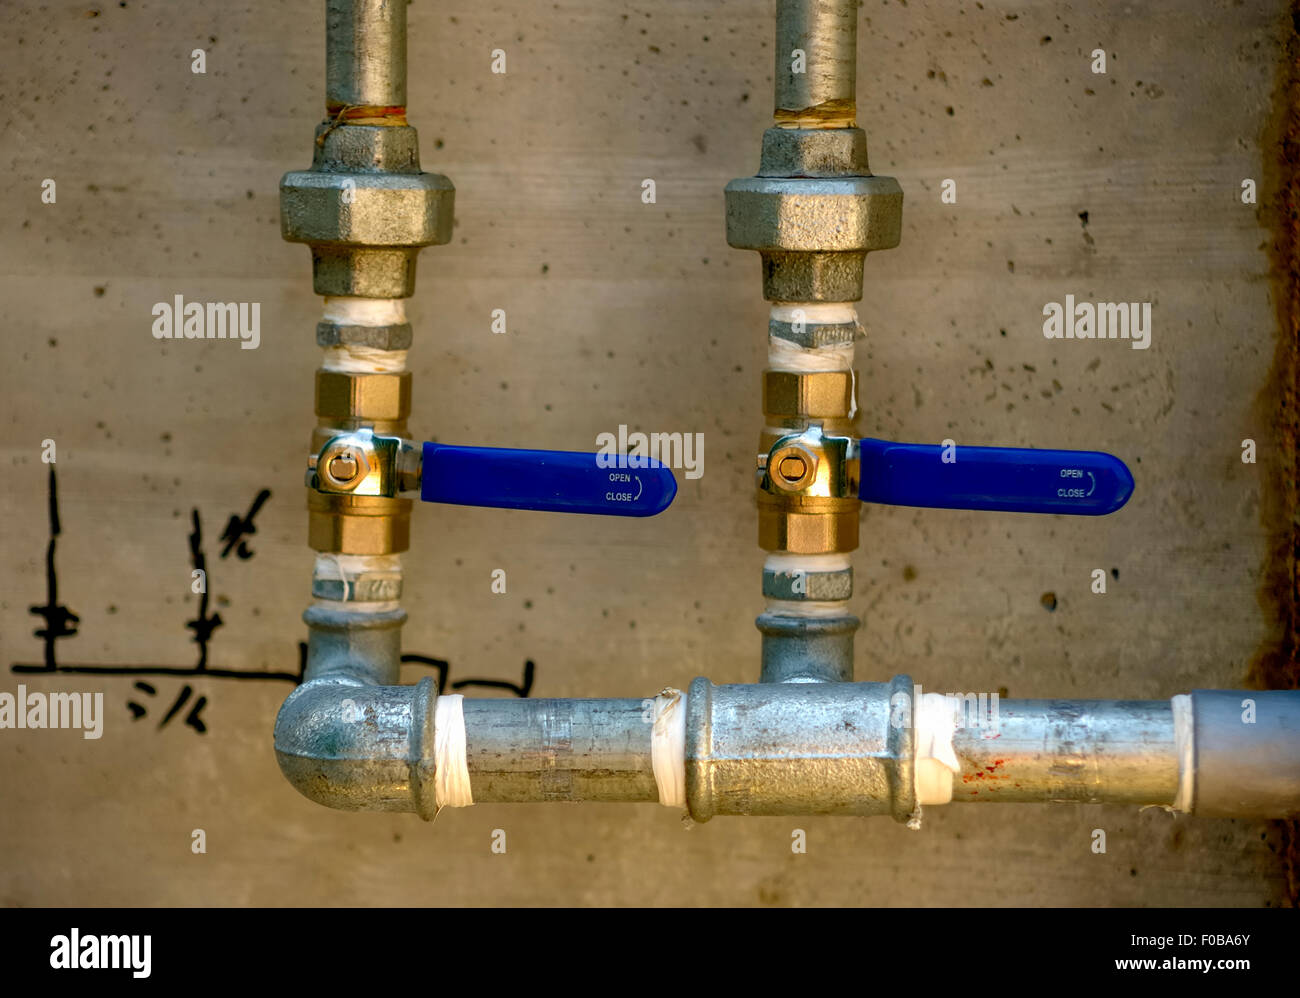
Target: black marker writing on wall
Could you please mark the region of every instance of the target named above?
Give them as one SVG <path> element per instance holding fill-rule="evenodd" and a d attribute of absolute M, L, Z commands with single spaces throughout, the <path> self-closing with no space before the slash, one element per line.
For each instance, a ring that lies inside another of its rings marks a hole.
<path fill-rule="evenodd" d="M 207 727 L 200 715 L 207 702 L 207 696 L 199 696 L 184 722 L 201 734 L 206 733 Z M 185 704 L 193 693 L 193 689 L 189 684 L 185 684 L 177 698 L 159 725 L 159 729 L 165 727 Z M 147 712 L 145 707 L 133 701 L 129 701 L 127 705 L 133 716 L 133 720 L 140 720 Z M 143 681 L 137 681 L 133 687 L 151 696 L 155 696 L 157 692 L 153 685 Z"/>
<path fill-rule="evenodd" d="M 506 681 L 486 679 L 467 679 L 449 683 L 450 664 L 446 661 L 418 654 L 409 653 L 401 655 L 401 663 L 418 664 L 432 667 L 437 672 L 437 690 L 439 694 L 445 693 L 450 685 L 450 689 L 456 690 L 472 687 L 476 687 L 507 690 L 520 698 L 528 698 L 534 683 L 536 666 L 531 659 L 525 661 L 522 682 L 517 685 Z M 303 644 L 303 667 L 305 668 L 306 645 Z"/>
<path fill-rule="evenodd" d="M 213 632 L 224 624 L 219 612 L 211 616 L 207 615 L 208 603 L 208 579 L 205 554 L 202 549 L 202 531 L 199 511 L 195 508 L 191 512 L 193 528 L 189 536 L 189 543 L 192 567 L 198 572 L 203 583 L 199 593 L 199 608 L 195 619 L 186 622 L 186 627 L 194 631 L 194 641 L 199 645 L 199 655 L 196 667 L 200 671 L 206 669 L 208 644 Z"/>
<path fill-rule="evenodd" d="M 58 603 L 58 585 L 55 559 L 57 539 L 61 532 L 58 504 L 56 470 L 51 462 L 48 471 L 48 511 L 50 534 L 46 556 L 46 604 L 30 606 L 29 612 L 45 619 L 45 626 L 36 628 L 34 635 L 44 641 L 44 662 L 47 669 L 54 669 L 56 660 L 55 643 L 59 638 L 74 636 L 77 632 L 76 624 L 81 619 L 67 607 Z"/>
<path fill-rule="evenodd" d="M 90 664 L 58 665 L 55 645 L 56 639 L 75 635 L 80 618 L 58 602 L 58 584 L 55 560 L 56 542 L 61 532 L 54 466 L 49 467 L 48 500 L 50 535 L 46 559 L 46 603 L 30 607 L 30 612 L 43 618 L 46 626 L 36 628 L 33 633 L 44 642 L 44 663 L 11 663 L 11 672 L 19 674 L 48 673 L 112 676 L 156 676 L 287 682 L 297 685 L 304 680 L 308 643 L 299 641 L 297 671 L 265 671 L 208 667 L 208 646 L 215 630 L 225 625 L 218 613 L 209 615 L 207 565 L 203 545 L 201 517 L 197 508 L 191 509 L 191 530 L 188 540 L 192 569 L 202 572 L 203 584 L 196 618 L 185 622 L 199 647 L 198 664 L 191 666 L 156 665 Z M 450 681 L 450 663 L 443 659 L 412 653 L 401 655 L 402 663 L 427 666 L 436 670 L 438 693 L 475 687 L 508 691 L 519 698 L 528 698 L 535 682 L 536 668 L 534 661 L 526 659 L 520 684 L 487 678 Z M 245 516 L 231 515 L 221 539 L 227 542 L 221 558 L 234 551 L 240 560 L 249 560 L 254 554 L 241 539 L 256 532 L 252 520 L 271 495 L 270 490 L 261 488 Z M 202 735 L 209 729 L 201 714 L 209 700 L 204 694 L 193 699 L 196 690 L 188 684 L 183 685 L 156 729 L 161 730 L 189 705 L 184 723 Z M 141 720 L 148 712 L 146 705 L 130 699 L 126 704 L 134 720 Z M 134 689 L 148 697 L 157 696 L 158 690 L 143 680 L 135 682 Z"/>
<path fill-rule="evenodd" d="M 255 515 L 272 493 L 264 487 L 256 496 L 247 514 L 242 518 L 235 515 L 230 516 L 221 538 L 226 544 L 221 553 L 221 559 L 227 558 L 233 547 L 239 559 L 246 560 L 252 557 L 253 553 L 242 539 L 245 535 L 250 536 L 257 532 L 253 522 Z"/>

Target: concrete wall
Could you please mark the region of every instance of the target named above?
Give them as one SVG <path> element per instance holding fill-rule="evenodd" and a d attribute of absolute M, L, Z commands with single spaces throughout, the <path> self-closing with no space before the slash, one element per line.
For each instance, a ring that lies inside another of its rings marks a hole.
<path fill-rule="evenodd" d="M 43 661 L 31 606 L 46 604 L 47 475 L 40 444 L 56 440 L 59 508 L 58 601 L 79 615 L 76 635 L 55 642 L 58 664 L 193 666 L 192 509 L 199 513 L 214 613 L 209 667 L 294 671 L 311 571 L 302 480 L 317 354 L 308 251 L 279 240 L 277 178 L 307 164 L 323 101 L 323 4 L 13 1 L 0 42 L 5 206 L 0 216 L 0 290 L 6 304 L 0 594 L 0 690 L 103 690 L 104 734 L 0 730 L 0 904 L 831 904 L 1278 905 L 1287 899 L 1279 825 L 1175 818 L 1161 811 L 1077 805 L 930 808 L 919 834 L 884 819 L 721 819 L 687 830 L 667 808 L 628 806 L 475 807 L 438 818 L 331 813 L 297 796 L 279 775 L 270 745 L 273 717 L 290 684 L 208 678 L 13 674 L 11 664 Z M 859 104 L 875 172 L 897 176 L 906 193 L 902 247 L 868 259 L 859 391 L 864 435 L 1113 450 L 1134 468 L 1138 491 L 1122 513 L 1100 520 L 885 508 L 864 509 L 858 567 L 859 679 L 909 672 L 929 690 L 997 690 L 1013 697 L 1163 698 L 1194 687 L 1237 686 L 1282 637 L 1267 579 L 1290 516 L 1272 493 L 1280 441 L 1267 388 L 1277 343 L 1265 227 L 1239 194 L 1245 177 L 1269 200 L 1274 87 L 1286 19 L 1283 3 L 871 3 L 860 14 Z M 417 2 L 410 5 L 410 109 L 426 164 L 457 184 L 456 239 L 422 255 L 413 319 L 414 432 L 451 442 L 582 450 L 616 427 L 705 433 L 705 471 L 659 519 L 631 521 L 444 507 L 417 508 L 406 586 L 406 650 L 449 660 L 452 678 L 517 679 L 531 658 L 539 696 L 640 696 L 705 675 L 724 683 L 757 678 L 759 590 L 752 483 L 766 323 L 757 258 L 725 245 L 722 186 L 753 171 L 771 107 L 772 3 Z M 1066 296 L 1154 303 L 1152 346 L 1045 340 L 1041 307 Z M 261 347 L 152 339 L 150 307 L 180 294 L 188 300 L 261 302 Z M 223 528 L 266 488 L 245 559 L 221 556 Z M 490 334 L 493 308 L 507 310 L 509 334 Z M 489 72 L 491 49 L 507 50 L 507 74 Z M 807 855 L 791 854 L 791 829 L 807 830 Z M 958 204 L 940 203 L 942 179 L 957 180 Z M 507 570 L 508 594 L 490 593 L 494 568 Z M 1108 593 L 1090 593 L 1092 569 L 1107 571 Z M 1105 76 L 1088 68 L 1097 47 L 1110 53 Z M 640 202 L 642 179 L 656 179 L 657 204 Z M 207 74 L 191 73 L 192 49 L 206 49 Z M 1259 464 L 1240 461 L 1246 437 L 1258 442 Z M 41 203 L 42 179 L 57 181 L 57 203 Z M 203 734 L 184 721 L 201 696 Z M 1094 828 L 1107 831 L 1107 853 L 1091 852 Z M 507 853 L 489 850 L 496 828 L 507 830 Z M 187 683 L 191 697 L 160 727 Z"/>

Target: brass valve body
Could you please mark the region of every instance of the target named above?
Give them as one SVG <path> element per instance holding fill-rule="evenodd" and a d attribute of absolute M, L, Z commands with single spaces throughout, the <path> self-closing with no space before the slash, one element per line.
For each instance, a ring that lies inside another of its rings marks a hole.
<path fill-rule="evenodd" d="M 834 494 L 842 489 L 826 487 L 829 481 L 842 479 L 849 469 L 828 466 L 833 458 L 799 442 L 777 447 L 779 440 L 815 426 L 829 436 L 855 438 L 854 371 L 799 372 L 767 369 L 763 373 L 763 404 L 765 427 L 760 437 L 760 467 L 758 473 L 758 544 L 765 551 L 807 554 L 848 553 L 858 546 L 860 503 L 857 497 Z M 772 487 L 763 488 L 765 479 Z"/>
<path fill-rule="evenodd" d="M 317 454 L 331 438 L 347 431 L 370 427 L 378 434 L 406 437 L 411 397 L 411 372 L 383 373 L 318 370 L 316 380 L 316 414 L 319 422 L 312 435 L 311 454 Z M 308 488 L 309 544 L 316 551 L 363 555 L 397 554 L 409 548 L 411 500 L 394 497 L 327 494 Z M 334 470 L 341 474 L 349 470 L 338 464 Z M 356 468 L 359 475 L 366 469 Z"/>

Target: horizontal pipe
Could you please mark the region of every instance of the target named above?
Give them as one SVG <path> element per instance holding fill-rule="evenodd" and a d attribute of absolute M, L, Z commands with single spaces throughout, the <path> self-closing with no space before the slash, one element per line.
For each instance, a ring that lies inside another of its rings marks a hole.
<path fill-rule="evenodd" d="M 1191 763 L 1188 809 L 1193 815 L 1217 817 L 1266 816 L 1281 818 L 1300 818 L 1300 691 L 1195 690 L 1189 695 L 1193 728 L 1185 764 Z"/>
<path fill-rule="evenodd" d="M 475 803 L 563 801 L 657 802 L 659 797 L 651 761 L 653 714 L 646 708 L 652 701 L 637 699 L 466 699 L 463 703 L 466 733 L 466 759 Z"/>
<path fill-rule="evenodd" d="M 1172 806 L 1177 792 L 1179 769 L 1171 707 L 1169 701 L 1003 700 L 996 703 L 996 712 L 956 728 L 952 744 L 961 769 L 953 775 L 953 801 L 1114 803 Z"/>
<path fill-rule="evenodd" d="M 993 717 L 956 728 L 951 743 L 959 769 L 952 775 L 953 801 L 1109 803 L 1162 806 L 1208 816 L 1284 817 L 1300 815 L 1300 692 L 1198 691 L 1187 698 L 1192 706 L 1182 737 L 1176 734 L 1175 712 L 1168 701 L 1001 700 Z M 698 822 L 717 815 L 892 814 L 898 821 L 915 817 L 912 687 L 906 676 L 887 683 L 797 683 L 718 686 L 697 678 L 686 697 L 684 773 L 687 809 Z M 304 682 L 285 702 L 276 721 L 275 746 L 281 770 L 300 792 L 319 803 L 345 810 L 414 811 L 429 819 L 436 812 L 436 694 L 429 678 L 414 686 L 382 686 L 334 673 Z M 653 699 L 535 700 L 465 699 L 465 759 L 473 802 L 607 801 L 654 802 L 660 799 L 651 758 Z"/>

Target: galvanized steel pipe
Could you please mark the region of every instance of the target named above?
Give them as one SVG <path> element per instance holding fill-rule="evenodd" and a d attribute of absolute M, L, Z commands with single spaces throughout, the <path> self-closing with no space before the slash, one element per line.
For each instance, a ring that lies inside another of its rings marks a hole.
<path fill-rule="evenodd" d="M 475 802 L 607 801 L 656 802 L 659 795 L 651 763 L 651 734 L 653 717 L 647 714 L 647 701 L 638 699 L 466 699 L 463 704 L 466 730 L 466 757 Z"/>
<path fill-rule="evenodd" d="M 1189 743 L 1183 745 L 1182 764 L 1192 767 L 1185 784 L 1187 800 L 1182 802 L 1193 815 L 1215 817 L 1264 816 L 1293 819 L 1300 816 L 1300 691 L 1196 690 L 1189 697 L 1192 727 Z"/>
<path fill-rule="evenodd" d="M 1171 707 L 1169 701 L 1002 700 L 993 723 L 965 724 L 954 733 L 953 748 L 962 769 L 953 775 L 953 802 L 1037 802 L 1112 803 L 1172 806 L 1178 788 L 1179 768 Z"/>
<path fill-rule="evenodd" d="M 775 83 L 775 118 L 778 125 L 805 128 L 850 128 L 855 124 L 856 50 L 858 5 L 856 0 L 778 0 L 776 12 Z"/>
<path fill-rule="evenodd" d="M 335 112 L 345 107 L 404 108 L 406 104 L 406 0 L 326 0 L 326 93 L 328 110 Z"/>
<path fill-rule="evenodd" d="M 994 723 L 958 727 L 951 738 L 959 768 L 953 775 L 953 801 L 1105 803 L 1160 806 L 1201 815 L 1284 818 L 1300 814 L 1300 692 L 1196 691 L 1184 742 L 1167 701 L 1012 700 L 1000 702 Z M 910 678 L 901 675 L 888 683 L 797 683 L 718 686 L 701 677 L 687 693 L 684 772 L 688 812 L 698 822 L 719 815 L 890 815 L 902 822 L 918 817 L 915 777 L 917 735 Z M 283 773 L 307 797 L 337 809 L 435 812 L 436 695 L 430 680 L 411 686 L 378 686 L 337 673 L 311 679 L 287 698 L 276 724 L 275 750 Z M 651 700 L 482 700 L 463 701 L 469 779 L 475 803 L 566 801 L 654 802 L 659 799 L 651 757 Z M 1180 782 L 1191 788 L 1187 800 L 1180 800 Z"/>

